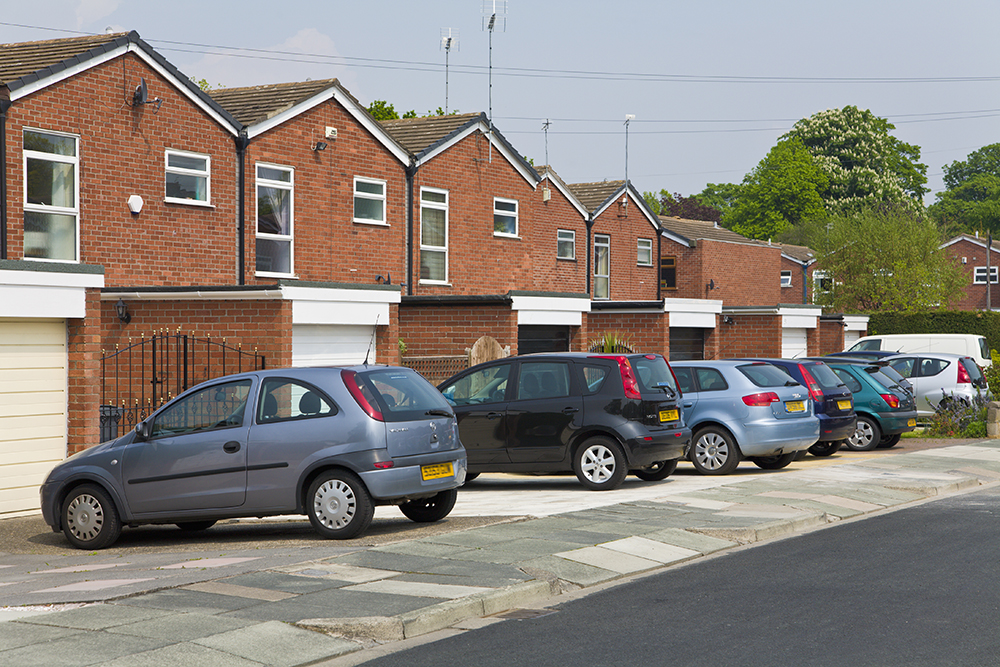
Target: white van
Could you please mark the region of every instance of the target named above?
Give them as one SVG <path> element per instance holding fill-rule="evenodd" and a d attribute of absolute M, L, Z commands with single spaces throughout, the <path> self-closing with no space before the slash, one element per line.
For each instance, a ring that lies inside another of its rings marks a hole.
<path fill-rule="evenodd" d="M 944 353 L 965 355 L 973 358 L 980 367 L 985 368 L 992 364 L 990 349 L 985 338 L 979 335 L 965 334 L 890 334 L 867 336 L 858 339 L 847 351 L 890 351 L 908 353 Z"/>

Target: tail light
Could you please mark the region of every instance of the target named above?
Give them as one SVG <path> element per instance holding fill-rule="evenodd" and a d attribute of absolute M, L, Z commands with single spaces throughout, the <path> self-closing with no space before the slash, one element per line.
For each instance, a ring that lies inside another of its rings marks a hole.
<path fill-rule="evenodd" d="M 964 365 L 960 360 L 957 365 L 958 367 L 958 384 L 971 384 L 972 380 L 970 375 L 968 371 Z"/>
<path fill-rule="evenodd" d="M 372 418 L 378 421 L 384 421 L 383 415 L 381 411 L 375 407 L 374 397 L 369 395 L 366 398 L 367 388 L 362 388 L 358 381 L 356 371 L 344 370 L 342 375 L 345 385 L 349 392 L 363 410 Z"/>
<path fill-rule="evenodd" d="M 811 398 L 815 401 L 821 403 L 825 397 L 819 385 L 803 364 L 799 364 L 800 371 L 802 372 L 804 382 L 809 391 Z"/>
<path fill-rule="evenodd" d="M 760 393 L 743 396 L 742 399 L 745 404 L 749 406 L 768 406 L 772 403 L 777 402 L 780 400 L 778 396 L 775 392 L 762 392 Z"/>
<path fill-rule="evenodd" d="M 641 395 L 636 377 L 629 361 L 625 356 L 602 356 L 601 358 L 614 360 L 618 363 L 624 392 L 626 397 L 632 399 L 641 399 Z"/>
<path fill-rule="evenodd" d="M 883 399 L 890 407 L 895 409 L 899 407 L 899 400 L 897 396 L 891 393 L 889 394 L 879 394 Z"/>

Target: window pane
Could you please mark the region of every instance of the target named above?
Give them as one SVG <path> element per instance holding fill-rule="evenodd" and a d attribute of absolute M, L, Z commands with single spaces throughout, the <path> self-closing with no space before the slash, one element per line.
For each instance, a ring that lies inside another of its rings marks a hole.
<path fill-rule="evenodd" d="M 261 272 L 284 273 L 291 273 L 291 241 L 256 238 L 256 270 Z"/>
<path fill-rule="evenodd" d="M 571 231 L 564 231 L 560 230 L 557 234 L 557 258 L 571 259 L 575 259 L 575 233 Z"/>
<path fill-rule="evenodd" d="M 195 393 L 168 408 L 157 417 L 152 429 L 152 437 L 171 436 L 199 430 L 241 425 L 243 418 L 243 412 L 252 382 L 248 379 L 231 383 L 210 387 Z"/>
<path fill-rule="evenodd" d="M 517 233 L 517 221 L 516 217 L 498 214 L 494 214 L 494 231 L 497 233 L 509 234 L 513 235 Z"/>
<path fill-rule="evenodd" d="M 375 199 L 369 199 L 361 197 L 355 197 L 354 202 L 354 218 L 362 220 L 384 221 L 384 201 Z"/>
<path fill-rule="evenodd" d="M 422 191 L 421 194 L 421 199 L 424 201 L 438 203 L 447 203 L 447 194 L 442 192 Z"/>
<path fill-rule="evenodd" d="M 595 274 L 601 276 L 609 276 L 609 248 L 605 246 L 599 246 L 595 248 Z"/>
<path fill-rule="evenodd" d="M 292 173 L 290 170 L 271 168 L 263 166 L 257 166 L 257 178 L 290 183 Z"/>
<path fill-rule="evenodd" d="M 595 277 L 595 298 L 602 299 L 609 298 L 609 277 Z"/>
<path fill-rule="evenodd" d="M 37 151 L 42 152 L 65 156 L 76 156 L 76 142 L 75 138 L 30 131 L 25 130 L 23 141 L 25 150 Z"/>
<path fill-rule="evenodd" d="M 444 281 L 446 277 L 445 266 L 446 253 L 439 251 L 426 250 L 422 249 L 420 255 L 420 260 L 421 268 L 420 279 L 425 280 Z"/>
<path fill-rule="evenodd" d="M 258 409 L 258 423 L 301 418 L 318 417 L 336 414 L 336 407 L 320 391 L 292 380 L 280 378 L 273 378 L 264 382 Z"/>
<path fill-rule="evenodd" d="M 168 166 L 185 169 L 201 171 L 207 171 L 207 158 L 203 157 L 192 156 L 173 154 L 167 154 Z"/>
<path fill-rule="evenodd" d="M 69 215 L 61 215 L 24 211 L 25 232 L 24 237 L 24 257 L 65 260 L 76 260 L 76 217 Z"/>
<path fill-rule="evenodd" d="M 503 400 L 511 365 L 503 364 L 482 369 L 465 376 L 444 389 L 442 393 L 449 402 L 455 405 L 463 405 L 489 403 L 495 403 Z"/>
<path fill-rule="evenodd" d="M 427 246 L 445 247 L 446 243 L 445 238 L 445 228 L 446 212 L 442 210 L 423 208 L 421 215 L 421 244 Z"/>
<path fill-rule="evenodd" d="M 357 192 L 373 194 L 382 196 L 384 190 L 384 184 L 380 183 L 375 183 L 363 181 L 355 181 L 355 187 Z"/>
<path fill-rule="evenodd" d="M 27 162 L 27 204 L 38 204 L 68 208 L 75 208 L 75 165 L 64 163 L 52 162 L 45 160 L 29 158 Z"/>
<path fill-rule="evenodd" d="M 652 265 L 652 242 L 647 239 L 639 239 L 637 242 L 637 264 L 644 265 Z"/>
<path fill-rule="evenodd" d="M 515 213 L 517 212 L 517 202 L 511 202 L 495 201 L 495 210 L 500 211 Z"/>
<path fill-rule="evenodd" d="M 207 179 L 204 177 L 189 175 L 170 173 L 166 173 L 166 196 L 171 198 L 203 201 L 207 201 Z"/>
<path fill-rule="evenodd" d="M 279 188 L 258 186 L 257 214 L 258 218 L 257 229 L 258 233 L 287 235 L 291 233 L 290 227 L 291 217 L 291 191 Z"/>

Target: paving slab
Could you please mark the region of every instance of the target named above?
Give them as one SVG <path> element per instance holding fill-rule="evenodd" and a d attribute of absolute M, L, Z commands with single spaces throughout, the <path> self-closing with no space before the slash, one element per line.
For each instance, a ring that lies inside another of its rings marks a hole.
<path fill-rule="evenodd" d="M 310 631 L 275 621 L 271 621 L 196 640 L 197 644 L 249 660 L 277 667 L 294 667 L 308 664 L 356 651 L 359 647 L 355 642 L 319 635 Z"/>

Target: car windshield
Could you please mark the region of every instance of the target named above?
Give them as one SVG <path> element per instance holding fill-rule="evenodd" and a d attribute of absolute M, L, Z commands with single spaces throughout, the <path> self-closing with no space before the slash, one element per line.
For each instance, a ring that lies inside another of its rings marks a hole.
<path fill-rule="evenodd" d="M 667 388 L 676 394 L 677 388 L 674 377 L 665 359 L 658 355 L 644 355 L 637 357 L 630 357 L 629 360 L 634 369 L 642 391 L 662 390 Z"/>
<path fill-rule="evenodd" d="M 850 352 L 870 350 L 881 350 L 881 339 L 868 339 L 870 340 L 861 341 L 857 343 L 848 350 Z"/>
<path fill-rule="evenodd" d="M 740 366 L 737 369 L 754 384 L 759 387 L 767 387 L 790 386 L 790 383 L 798 384 L 796 380 L 792 379 L 788 373 L 770 364 L 759 363 Z"/>
<path fill-rule="evenodd" d="M 359 373 L 358 377 L 364 379 L 374 391 L 376 399 L 380 405 L 385 421 L 407 421 L 423 419 L 429 416 L 445 416 L 452 415 L 453 411 L 441 393 L 421 376 L 411 369 L 389 368 L 378 368 L 370 371 Z"/>

